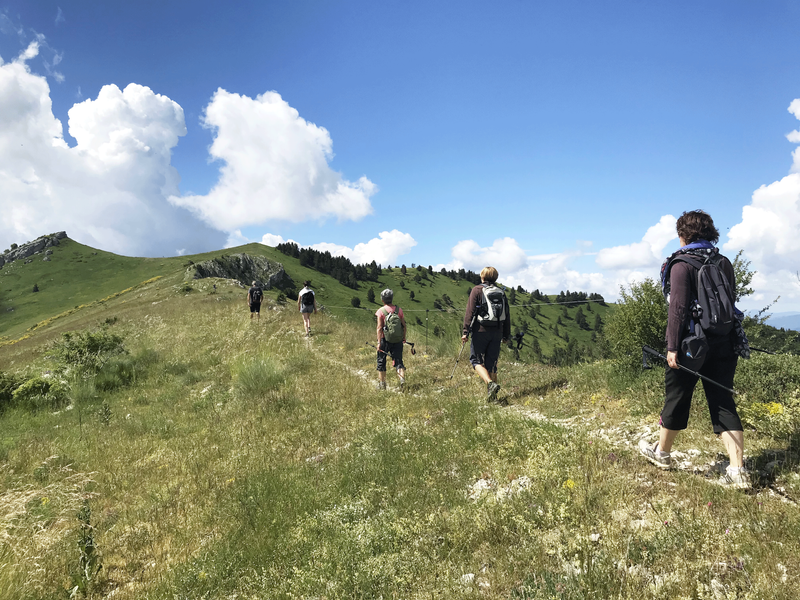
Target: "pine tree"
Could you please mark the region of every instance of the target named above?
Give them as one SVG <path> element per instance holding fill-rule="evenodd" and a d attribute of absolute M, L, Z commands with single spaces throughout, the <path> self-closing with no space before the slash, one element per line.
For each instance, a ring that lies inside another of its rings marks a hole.
<path fill-rule="evenodd" d="M 410 290 L 409 292 L 409 296 L 412 301 L 414 300 L 415 296 L 415 294 L 413 290 Z"/>
<path fill-rule="evenodd" d="M 369 288 L 367 292 L 367 298 L 368 302 L 373 303 L 374 303 L 375 299 L 375 293 L 373 288 Z"/>
<path fill-rule="evenodd" d="M 575 317 L 575 321 L 578 326 L 582 329 L 588 329 L 588 323 L 584 314 L 582 308 L 578 308 Z"/>

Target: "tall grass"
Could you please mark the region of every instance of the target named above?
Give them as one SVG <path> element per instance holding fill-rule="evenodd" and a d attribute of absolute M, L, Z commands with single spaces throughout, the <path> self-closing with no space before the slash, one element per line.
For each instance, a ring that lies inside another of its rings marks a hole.
<path fill-rule="evenodd" d="M 251 322 L 241 307 L 196 293 L 153 304 L 147 296 L 112 325 L 131 352 L 105 364 L 96 378 L 70 386 L 72 409 L 28 411 L 11 407 L 0 418 L 0 507 L 6 534 L 0 539 L 0 598 L 63 598 L 80 559 L 78 509 L 88 500 L 103 567 L 87 597 L 139 598 L 632 598 L 795 598 L 800 562 L 800 510 L 763 487 L 752 496 L 725 490 L 692 473 L 656 473 L 631 448 L 591 435 L 602 428 L 632 429 L 654 423 L 661 403 L 661 372 L 617 380 L 612 362 L 561 369 L 518 363 L 504 350 L 499 373 L 510 408 L 485 404 L 484 390 L 467 365 L 466 348 L 455 377 L 449 379 L 461 340 L 453 333 L 417 356 L 405 355 L 410 390 L 403 394 L 374 390 L 374 327 L 324 315 L 313 316 L 311 339 L 302 338 L 302 321 L 294 310 L 264 311 L 260 322 Z M 742 367 L 737 381 L 753 406 L 778 402 L 790 412 L 797 363 L 767 357 L 760 371 L 756 361 Z M 794 496 L 798 467 L 784 434 L 772 436 L 767 426 L 748 434 L 748 452 L 766 466 L 768 448 L 782 452 L 767 483 Z M 694 444 L 711 458 L 719 448 L 707 429 L 701 395 L 682 444 Z M 31 363 L 31 374 L 52 365 Z"/>

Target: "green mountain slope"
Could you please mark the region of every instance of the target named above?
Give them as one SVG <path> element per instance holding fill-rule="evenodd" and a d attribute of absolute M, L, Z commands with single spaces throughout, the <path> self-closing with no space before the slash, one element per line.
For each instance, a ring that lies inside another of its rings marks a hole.
<path fill-rule="evenodd" d="M 759 356 L 741 365 L 735 382 L 748 425 L 746 455 L 758 485 L 750 496 L 715 484 L 719 445 L 701 401 L 695 404 L 688 428 L 679 439 L 685 454 L 674 472 L 662 472 L 647 464 L 635 451 L 639 438 L 654 439 L 663 398 L 663 371 L 655 369 L 620 380 L 619 365 L 603 361 L 564 368 L 518 362 L 504 349 L 499 375 L 508 408 L 486 403 L 486 389 L 463 360 L 450 380 L 457 340 L 407 358 L 407 393 L 396 393 L 396 374 L 388 373 L 389 391 L 375 390 L 375 352 L 363 344 L 374 334 L 369 311 L 327 311 L 313 317 L 314 336 L 305 339 L 295 310 L 272 305 L 251 323 L 240 286 L 225 280 L 196 281 L 188 292 L 180 268 L 160 278 L 51 322 L 20 343 L 0 348 L 0 441 L 0 518 L 3 522 L 0 600 L 78 597 L 122 600 L 194 598 L 487 598 L 795 598 L 797 586 L 779 583 L 799 569 L 800 457 L 797 444 L 799 365 L 797 357 Z M 110 355 L 96 372 L 76 372 L 78 362 L 48 358 L 42 350 L 59 329 L 98 330 L 120 341 L 127 354 Z M 313 275 L 331 306 L 339 306 L 354 292 Z M 435 278 L 419 292 L 432 297 L 459 284 Z M 560 307 L 546 307 L 548 321 L 562 316 Z M 284 262 L 297 279 L 308 273 Z M 17 393 L 8 401 L 9 381 Z"/>
<path fill-rule="evenodd" d="M 56 326 L 62 328 L 88 305 L 132 288 L 156 277 L 161 278 L 161 284 L 176 286 L 183 284 L 188 265 L 226 254 L 243 253 L 263 256 L 283 264 L 296 292 L 305 280 L 311 280 L 319 301 L 330 314 L 359 323 L 374 323 L 373 313 L 380 307 L 380 291 L 388 287 L 395 291 L 395 302 L 407 313 L 410 340 L 430 345 L 454 342 L 459 336 L 467 297 L 472 284 L 421 268 L 409 268 L 404 275 L 400 269 L 384 269 L 378 281 L 360 282 L 358 290 L 346 287 L 333 278 L 301 264 L 298 259 L 258 243 L 191 256 L 156 258 L 125 257 L 94 249 L 67 238 L 54 248 L 51 262 L 36 260 L 27 264 L 22 261 L 6 264 L 0 271 L 0 344 L 12 341 L 30 333 L 31 328 L 43 323 L 36 331 Z M 552 305 L 555 295 L 536 302 L 528 294 L 515 292 L 517 302 L 512 308 L 512 334 L 526 330 L 518 357 L 524 361 L 545 360 L 561 348 L 563 354 L 571 341 L 574 351 L 589 357 L 598 355 L 594 338 L 597 316 L 603 321 L 610 307 L 604 304 Z M 576 322 L 578 309 L 584 313 L 587 323 L 582 329 Z M 267 291 L 266 298 L 275 301 L 280 291 Z M 367 295 L 371 287 L 377 300 L 370 303 Z M 353 297 L 359 298 L 361 309 L 352 307 Z M 529 304 L 538 306 L 538 315 L 532 316 Z M 53 317 L 70 312 L 53 323 Z"/>

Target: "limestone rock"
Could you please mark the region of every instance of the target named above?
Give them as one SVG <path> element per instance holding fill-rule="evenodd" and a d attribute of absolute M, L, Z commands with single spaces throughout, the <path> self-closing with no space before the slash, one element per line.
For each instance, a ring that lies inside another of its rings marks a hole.
<path fill-rule="evenodd" d="M 60 245 L 60 240 L 67 237 L 67 233 L 63 231 L 53 234 L 42 236 L 33 241 L 23 244 L 0 257 L 0 268 L 6 263 L 10 263 L 21 259 L 28 259 L 32 256 L 50 248 L 50 247 Z M 53 252 L 48 250 L 47 255 Z M 26 263 L 31 261 L 27 260 Z"/>
<path fill-rule="evenodd" d="M 235 254 L 221 256 L 205 262 L 193 264 L 188 267 L 185 278 L 187 280 L 213 277 L 237 280 L 248 288 L 253 280 L 259 282 L 264 289 L 270 289 L 281 283 L 286 275 L 282 264 L 260 256 L 253 256 L 246 254 Z"/>

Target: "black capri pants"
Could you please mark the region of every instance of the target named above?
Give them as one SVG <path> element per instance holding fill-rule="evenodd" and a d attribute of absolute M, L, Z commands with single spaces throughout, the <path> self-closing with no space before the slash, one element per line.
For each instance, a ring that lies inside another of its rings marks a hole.
<path fill-rule="evenodd" d="M 660 420 L 662 426 L 671 430 L 683 430 L 687 427 L 693 392 L 699 377 L 679 369 L 673 369 L 667 366 L 665 376 L 666 397 Z M 725 431 L 742 431 L 743 427 L 737 411 L 732 393 L 704 380 L 703 387 L 706 396 L 714 433 L 719 434 Z M 711 348 L 707 359 L 698 372 L 706 377 L 732 389 L 738 357 L 726 344 L 719 348 Z"/>

